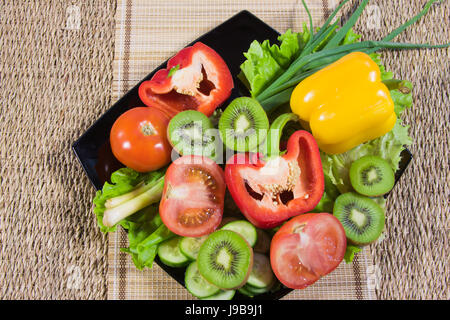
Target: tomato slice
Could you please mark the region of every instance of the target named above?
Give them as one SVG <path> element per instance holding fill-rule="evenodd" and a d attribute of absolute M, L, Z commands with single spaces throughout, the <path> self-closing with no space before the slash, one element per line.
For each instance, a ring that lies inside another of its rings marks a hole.
<path fill-rule="evenodd" d="M 293 289 L 302 289 L 312 284 L 325 275 L 331 272 L 340 264 L 344 257 L 346 249 L 346 239 L 345 232 L 342 225 L 337 218 L 328 213 L 309 213 L 302 215 L 296 216 L 281 227 L 272 239 L 270 253 L 271 266 L 277 278 L 286 286 Z"/>
<path fill-rule="evenodd" d="M 218 227 L 222 219 L 225 193 L 225 183 L 223 170 L 212 160 L 206 157 L 189 155 L 178 158 L 172 163 L 167 170 L 165 178 L 165 183 L 162 198 L 160 204 L 160 215 L 163 222 L 171 231 L 181 236 L 197 237 L 211 233 Z"/>

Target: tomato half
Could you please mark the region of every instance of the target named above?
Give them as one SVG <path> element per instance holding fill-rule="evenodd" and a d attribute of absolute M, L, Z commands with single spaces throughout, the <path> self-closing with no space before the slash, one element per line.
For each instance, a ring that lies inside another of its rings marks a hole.
<path fill-rule="evenodd" d="M 346 239 L 345 232 L 342 225 L 337 218 L 330 214 L 326 213 L 310 213 L 301 215 L 295 217 L 282 226 L 274 236 L 271 243 L 270 254 L 270 259 L 272 268 L 277 278 L 286 286 L 293 289 L 302 289 L 312 284 L 325 275 L 331 272 L 340 264 L 344 257 L 346 249 Z"/>
<path fill-rule="evenodd" d="M 149 107 L 137 107 L 127 111 L 118 118 L 113 125 L 110 135 L 110 142 L 112 151 L 115 157 L 124 165 L 139 172 L 146 172 L 160 169 L 169 163 L 171 159 L 171 147 L 167 138 L 167 127 L 170 119 L 167 116 L 157 109 Z"/>
<path fill-rule="evenodd" d="M 222 219 L 224 202 L 225 190 L 226 189 L 223 170 L 212 160 L 207 157 L 188 155 L 179 158 L 172 163 L 167 170 L 165 177 L 165 182 L 162 197 L 160 204 L 160 215 L 163 222 L 171 231 L 181 236 L 197 237 L 211 233 L 218 227 Z"/>

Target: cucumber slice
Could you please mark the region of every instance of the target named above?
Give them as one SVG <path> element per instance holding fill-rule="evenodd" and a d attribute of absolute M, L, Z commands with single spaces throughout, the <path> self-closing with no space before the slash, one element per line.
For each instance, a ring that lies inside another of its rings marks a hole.
<path fill-rule="evenodd" d="M 238 289 L 238 291 L 242 294 L 252 298 L 256 295 L 255 294 L 251 292 L 244 286 Z"/>
<path fill-rule="evenodd" d="M 270 286 L 273 282 L 275 277 L 271 268 L 271 265 L 268 257 L 263 254 L 255 252 L 254 257 L 252 270 L 249 277 L 247 281 L 248 284 L 256 288 L 266 288 Z"/>
<path fill-rule="evenodd" d="M 165 241 L 160 244 L 158 248 L 158 255 L 161 261 L 165 264 L 172 267 L 181 267 L 186 265 L 189 263 L 189 259 L 180 251 L 179 247 L 179 243 L 182 238 L 180 237 L 176 237 Z"/>
<path fill-rule="evenodd" d="M 195 296 L 199 298 L 204 298 L 212 296 L 218 293 L 220 290 L 219 288 L 211 284 L 204 279 L 199 272 L 197 265 L 197 261 L 195 261 L 190 264 L 186 270 L 185 275 L 185 285 L 188 291 Z"/>
<path fill-rule="evenodd" d="M 200 299 L 203 300 L 230 300 L 234 297 L 235 293 L 235 290 L 222 290 L 218 292 L 218 293 L 208 297 Z"/>
<path fill-rule="evenodd" d="M 206 236 L 198 237 L 185 237 L 180 241 L 179 246 L 181 252 L 190 259 L 192 260 L 196 260 L 198 255 L 199 250 L 201 245 L 208 237 L 208 235 L 204 235 Z"/>
<path fill-rule="evenodd" d="M 237 220 L 239 221 L 234 221 L 229 223 L 222 227 L 223 230 L 228 230 L 233 231 L 241 235 L 249 244 L 249 245 L 253 247 L 256 244 L 257 240 L 257 232 L 255 227 L 249 222 L 245 220 Z"/>
<path fill-rule="evenodd" d="M 244 285 L 245 290 L 246 290 L 252 294 L 256 295 L 265 293 L 271 290 L 272 285 L 267 286 L 269 287 L 261 288 L 257 288 L 253 286 L 252 286 L 247 283 L 248 284 Z"/>

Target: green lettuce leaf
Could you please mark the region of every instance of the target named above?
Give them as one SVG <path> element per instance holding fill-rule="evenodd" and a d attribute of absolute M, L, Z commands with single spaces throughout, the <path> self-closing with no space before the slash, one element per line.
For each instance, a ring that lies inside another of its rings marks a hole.
<path fill-rule="evenodd" d="M 398 170 L 401 158 L 400 154 L 404 149 L 404 145 L 410 145 L 412 141 L 408 134 L 408 126 L 402 126 L 399 119 L 393 129 L 382 137 L 376 139 L 360 145 L 342 154 L 331 155 L 321 152 L 321 156 L 324 173 L 333 183 L 341 193 L 349 192 L 353 190 L 349 178 L 349 170 L 352 163 L 363 156 L 370 155 L 374 155 L 379 156 L 388 161 L 394 171 Z"/>
<path fill-rule="evenodd" d="M 102 221 L 104 212 L 106 210 L 105 205 L 106 200 L 116 197 L 129 192 L 138 184 L 145 179 L 147 175 L 139 173 L 129 168 L 122 168 L 114 172 L 113 172 L 110 179 L 112 183 L 105 182 L 102 190 L 97 191 L 96 195 L 93 201 L 94 205 L 94 213 L 96 214 L 97 220 L 99 227 L 102 232 L 112 232 L 116 231 L 117 225 L 110 228 L 105 226 Z"/>
<path fill-rule="evenodd" d="M 324 193 L 320 201 L 316 207 L 311 211 L 313 212 L 320 213 L 322 212 L 333 213 L 333 211 L 334 203 L 336 199 L 340 194 L 339 190 L 336 187 L 328 176 L 324 175 L 325 187 Z"/>
<path fill-rule="evenodd" d="M 290 29 L 283 34 L 278 37 L 280 44 L 279 46 L 275 44 L 271 45 L 267 39 L 261 45 L 265 51 L 269 52 L 273 58 L 281 68 L 286 69 L 290 64 L 297 56 L 300 51 L 302 43 L 301 39 L 299 39 L 299 33 L 292 33 Z"/>
<path fill-rule="evenodd" d="M 359 247 L 354 245 L 347 245 L 346 251 L 344 257 L 344 259 L 346 263 L 350 263 L 353 261 L 355 254 L 363 250 Z"/>
<path fill-rule="evenodd" d="M 260 43 L 256 40 L 252 42 L 248 51 L 243 54 L 247 58 L 240 67 L 243 75 L 239 76 L 248 87 L 252 96 L 256 96 L 274 79 L 284 71 L 299 54 L 309 38 L 309 31 L 304 28 L 305 31 L 301 33 L 293 33 L 290 29 L 278 37 L 280 44 L 276 44 L 270 45 L 269 39 Z"/>
<path fill-rule="evenodd" d="M 343 40 L 341 41 L 341 45 L 345 45 L 354 43 L 358 42 L 362 35 L 355 33 L 351 27 L 347 32 Z"/>
<path fill-rule="evenodd" d="M 141 270 L 145 267 L 152 268 L 153 262 L 156 256 L 159 244 L 162 242 L 175 236 L 163 223 L 158 213 L 158 204 L 155 204 L 144 209 L 134 215 L 133 214 L 134 221 L 128 220 L 124 227 L 128 230 L 129 248 L 121 248 L 121 251 L 131 254 L 133 262 L 137 269 Z"/>
<path fill-rule="evenodd" d="M 263 90 L 269 79 L 274 78 L 283 70 L 267 49 L 255 40 L 251 44 L 249 50 L 243 55 L 248 59 L 240 67 L 248 82 L 249 88 L 252 96 L 255 96 Z"/>
<path fill-rule="evenodd" d="M 381 55 L 378 53 L 372 53 L 369 55 L 373 61 L 377 64 L 380 70 L 381 76 L 381 80 L 384 81 L 389 80 L 393 78 L 393 73 L 389 71 L 387 71 L 381 61 Z"/>
<path fill-rule="evenodd" d="M 333 213 L 333 210 L 335 199 L 332 199 L 329 195 L 326 190 L 325 190 L 321 199 L 317 205 L 311 212 L 318 213 L 323 213 L 321 212 L 329 213 Z"/>
<path fill-rule="evenodd" d="M 115 232 L 117 225 L 122 225 L 126 223 L 127 219 L 123 220 L 113 227 L 106 227 L 103 223 L 103 216 L 106 209 L 105 204 L 107 200 L 127 193 L 134 189 L 139 183 L 143 182 L 147 184 L 154 182 L 163 176 L 164 172 L 163 170 L 150 172 L 151 173 L 139 173 L 129 168 L 122 168 L 114 172 L 113 172 L 110 179 L 111 183 L 107 182 L 106 181 L 101 191 L 97 191 L 96 195 L 93 201 L 94 205 L 94 213 L 96 214 L 99 227 L 102 232 Z"/>
<path fill-rule="evenodd" d="M 138 184 L 143 183 L 147 184 L 158 181 L 164 174 L 164 170 L 155 171 L 148 173 L 140 173 L 128 168 L 121 168 L 111 175 L 111 183 L 106 182 L 101 190 L 98 191 L 93 201 L 95 206 L 94 213 L 96 214 L 99 227 L 102 232 L 113 232 L 117 230 L 117 225 L 121 225 L 127 232 L 129 243 L 129 248 L 121 248 L 121 251 L 129 253 L 136 267 L 141 270 L 145 267 L 151 268 L 154 260 L 156 256 L 159 243 L 175 235 L 166 228 L 163 224 L 158 212 L 159 203 L 148 206 L 122 220 L 113 227 L 106 227 L 103 223 L 103 216 L 106 209 L 105 204 L 107 200 L 127 193 L 133 190 Z"/>
<path fill-rule="evenodd" d="M 402 113 L 406 109 L 411 107 L 413 102 L 412 93 L 412 83 L 406 80 L 389 79 L 382 82 L 389 88 L 391 97 L 394 103 L 394 110 L 398 117 L 401 117 Z"/>

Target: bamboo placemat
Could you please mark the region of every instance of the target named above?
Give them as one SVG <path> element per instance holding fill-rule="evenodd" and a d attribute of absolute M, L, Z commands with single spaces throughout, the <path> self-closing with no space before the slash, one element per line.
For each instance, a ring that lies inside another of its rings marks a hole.
<path fill-rule="evenodd" d="M 157 1 L 131 0 L 119 0 L 116 15 L 116 38 L 113 91 L 117 99 L 152 70 L 187 44 L 243 9 L 247 9 L 280 32 L 284 32 L 288 28 L 299 31 L 302 22 L 308 19 L 300 1 L 236 1 Z M 155 264 L 153 268 L 140 271 L 135 268 L 129 256 L 118 251 L 120 247 L 127 247 L 127 237 L 123 229 L 109 236 L 108 261 L 108 299 L 193 299 L 192 295 Z M 288 299 L 374 299 L 375 295 L 370 252 L 367 248 L 351 265 L 343 263 L 333 272 L 305 290 L 297 290 L 284 297 Z M 337 3 L 333 1 L 314 1 L 307 1 L 316 25 L 323 21 Z"/>

